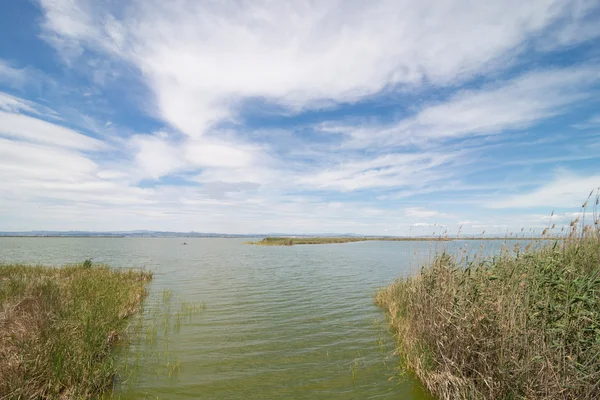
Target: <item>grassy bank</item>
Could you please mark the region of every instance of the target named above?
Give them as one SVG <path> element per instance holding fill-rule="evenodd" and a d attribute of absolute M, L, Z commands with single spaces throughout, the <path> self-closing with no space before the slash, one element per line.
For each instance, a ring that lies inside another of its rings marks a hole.
<path fill-rule="evenodd" d="M 399 280 L 375 295 L 377 304 L 387 309 L 391 324 L 397 334 L 397 351 L 405 368 L 415 373 L 432 394 L 443 399 L 600 399 L 600 238 L 597 216 L 593 215 L 595 224 L 563 241 L 540 242 L 525 249 L 516 246 L 491 259 L 469 260 L 464 257 L 441 254 L 417 276 Z"/>
<path fill-rule="evenodd" d="M 95 398 L 111 385 L 116 369 L 115 357 L 110 348 L 121 339 L 126 327 L 128 317 L 137 312 L 146 293 L 145 286 L 151 279 L 151 274 L 140 271 L 111 269 L 104 266 L 91 266 L 90 261 L 81 265 L 59 268 L 19 265 L 0 265 L 0 399 L 52 399 Z"/>

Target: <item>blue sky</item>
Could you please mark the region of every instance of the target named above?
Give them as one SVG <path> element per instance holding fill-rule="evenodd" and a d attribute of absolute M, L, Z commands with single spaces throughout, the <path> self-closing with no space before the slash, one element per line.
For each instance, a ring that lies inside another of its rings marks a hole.
<path fill-rule="evenodd" d="M 265 1 L 199 2 L 191 0 L 163 1 L 21 0 L 1 3 L 0 9 L 0 231 L 55 230 L 130 230 L 139 229 L 235 233 L 273 232 L 387 234 L 498 233 L 545 229 L 554 210 L 553 222 L 560 226 L 572 220 L 590 191 L 600 186 L 600 8 L 597 1 L 372 1 Z"/>

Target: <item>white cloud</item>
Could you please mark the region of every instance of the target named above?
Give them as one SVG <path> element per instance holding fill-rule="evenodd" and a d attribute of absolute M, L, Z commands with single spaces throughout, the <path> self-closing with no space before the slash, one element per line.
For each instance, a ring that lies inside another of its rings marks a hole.
<path fill-rule="evenodd" d="M 471 134 L 499 133 L 507 129 L 527 127 L 541 119 L 550 117 L 564 111 L 561 107 L 591 96 L 584 89 L 600 80 L 600 72 L 597 66 L 560 70 L 537 71 L 523 75 L 500 87 L 460 93 L 446 103 L 424 109 L 412 120 L 407 123 L 406 132 L 433 137 L 453 137 Z"/>
<path fill-rule="evenodd" d="M 267 97 L 293 109 L 322 104 L 323 100 L 352 101 L 395 84 L 417 84 L 426 81 L 442 85 L 454 83 L 477 74 L 504 67 L 513 55 L 523 51 L 529 38 L 544 31 L 558 21 L 569 23 L 583 18 L 574 11 L 579 2 L 543 0 L 524 2 L 513 0 L 507 2 L 401 1 L 385 0 L 363 3 L 339 1 L 253 2 L 199 2 L 182 0 L 174 4 L 162 1 L 130 2 L 123 6 L 127 12 L 115 12 L 104 3 L 82 0 L 40 0 L 45 13 L 44 29 L 50 41 L 72 58 L 86 48 L 134 65 L 140 70 L 155 95 L 158 116 L 190 136 L 201 136 L 211 124 L 229 117 L 238 100 L 250 97 Z"/>
<path fill-rule="evenodd" d="M 261 155 L 261 149 L 256 146 L 244 146 L 239 143 L 232 144 L 224 141 L 204 140 L 196 139 L 188 142 L 184 149 L 186 158 L 194 165 L 198 167 L 242 168 L 257 164 Z"/>
<path fill-rule="evenodd" d="M 249 182 L 259 184 L 269 184 L 286 179 L 288 183 L 294 184 L 296 177 L 291 175 L 288 171 L 278 170 L 275 168 L 271 168 L 264 166 L 249 166 L 241 168 L 224 168 L 216 167 L 205 169 L 193 180 L 202 183 L 213 182 L 217 181 L 230 183 L 243 182 Z"/>
<path fill-rule="evenodd" d="M 7 83 L 11 85 L 19 86 L 25 81 L 27 77 L 27 73 L 25 69 L 20 69 L 13 67 L 7 62 L 0 59 L 0 82 Z"/>
<path fill-rule="evenodd" d="M 447 178 L 453 174 L 451 166 L 462 158 L 466 153 L 460 152 L 446 152 L 394 153 L 375 156 L 373 158 L 363 157 L 356 159 L 350 159 L 342 163 L 331 165 L 326 171 L 318 171 L 301 176 L 296 183 L 322 189 L 330 189 L 344 191 L 350 191 L 369 188 L 402 187 L 417 187 Z"/>
<path fill-rule="evenodd" d="M 404 212 L 407 217 L 426 218 L 438 217 L 441 216 L 441 215 L 442 214 L 437 211 L 431 210 L 427 210 L 423 208 L 419 207 L 410 207 L 404 209 Z"/>
<path fill-rule="evenodd" d="M 55 87 L 55 81 L 45 73 L 29 65 L 21 67 L 17 67 L 15 63 L 4 60 L 0 57 L 0 85 L 12 88 L 17 90 L 30 89 L 39 90 L 43 87 Z"/>
<path fill-rule="evenodd" d="M 574 128 L 581 129 L 596 129 L 600 128 L 600 114 L 596 115 L 594 115 L 585 120 L 582 121 L 573 125 Z"/>
<path fill-rule="evenodd" d="M 25 111 L 31 113 L 37 113 L 34 103 L 8 94 L 0 91 L 0 110 L 11 112 L 15 113 L 21 111 Z"/>
<path fill-rule="evenodd" d="M 588 88 L 600 81 L 600 69 L 596 66 L 584 66 L 572 68 L 530 72 L 506 82 L 489 85 L 477 90 L 466 90 L 454 95 L 447 101 L 437 104 L 426 106 L 415 115 L 390 126 L 365 126 L 356 128 L 346 126 L 324 125 L 323 129 L 327 131 L 345 133 L 351 136 L 353 146 L 378 145 L 382 146 L 399 145 L 410 143 L 424 145 L 430 141 L 474 135 L 497 134 L 513 129 L 526 128 L 541 120 L 566 112 L 565 106 L 590 98 L 594 92 Z"/>
<path fill-rule="evenodd" d="M 555 179 L 542 185 L 529 193 L 518 194 L 499 199 L 488 204 L 489 208 L 530 208 L 537 207 L 552 208 L 557 207 L 576 208 L 582 205 L 592 190 L 600 188 L 600 175 L 596 175 L 580 176 L 569 173 L 561 173 L 555 177 Z"/>
<path fill-rule="evenodd" d="M 574 6 L 571 10 L 570 16 L 563 19 L 563 23 L 556 27 L 556 29 L 551 31 L 546 35 L 537 38 L 537 46 L 543 50 L 550 51 L 560 47 L 572 46 L 591 39 L 600 36 L 600 27 L 597 22 L 597 15 L 594 10 L 598 5 L 597 0 L 582 0 L 574 2 Z"/>
<path fill-rule="evenodd" d="M 77 180 L 79 184 L 98 168 L 96 164 L 74 151 L 32 143 L 14 141 L 0 138 L 0 168 L 4 173 L 4 186 L 12 183 L 19 184 L 33 179 L 38 185 L 48 181 L 62 180 L 67 181 Z"/>
<path fill-rule="evenodd" d="M 139 178 L 148 178 L 157 179 L 175 172 L 188 171 L 194 171 L 200 169 L 218 169 L 233 170 L 250 168 L 266 161 L 268 157 L 259 146 L 213 139 L 204 137 L 200 138 L 185 138 L 177 140 L 171 138 L 166 132 L 160 132 L 153 135 L 136 135 L 131 138 L 130 143 L 135 153 L 135 160 L 137 165 Z"/>
<path fill-rule="evenodd" d="M 215 181 L 204 184 L 202 188 L 203 190 L 209 198 L 220 199 L 225 199 L 227 195 L 239 192 L 245 192 L 257 189 L 260 185 L 255 183 L 247 182 L 231 183 L 219 181 Z"/>
<path fill-rule="evenodd" d="M 0 136 L 5 136 L 40 143 L 50 144 L 62 147 L 84 150 L 96 150 L 105 147 L 104 143 L 98 140 L 82 134 L 68 128 L 58 125 L 36 118 L 30 117 L 25 115 L 0 111 Z"/>
<path fill-rule="evenodd" d="M 173 172 L 183 169 L 186 165 L 180 154 L 180 150 L 176 146 L 158 135 L 136 135 L 131 140 L 131 144 L 135 152 L 135 159 L 137 166 L 135 173 L 139 175 L 139 178 L 151 178 L 156 179 Z"/>

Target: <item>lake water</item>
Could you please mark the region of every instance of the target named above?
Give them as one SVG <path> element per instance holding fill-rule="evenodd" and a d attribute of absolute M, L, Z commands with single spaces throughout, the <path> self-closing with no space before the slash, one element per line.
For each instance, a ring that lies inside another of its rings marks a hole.
<path fill-rule="evenodd" d="M 144 315 L 144 324 L 152 324 L 153 307 L 158 308 L 165 289 L 172 292 L 175 306 L 181 302 L 204 303 L 207 308 L 167 334 L 164 351 L 145 345 L 137 346 L 137 379 L 122 394 L 125 398 L 211 399 L 429 399 L 417 383 L 398 376 L 396 358 L 392 356 L 393 340 L 387 330 L 383 312 L 374 305 L 373 298 L 376 289 L 388 284 L 399 276 L 414 273 L 419 267 L 419 261 L 430 256 L 436 248 L 466 246 L 477 249 L 482 242 L 362 242 L 341 244 L 270 247 L 245 245 L 247 239 L 193 238 L 0 238 L 0 261 L 59 265 L 80 262 L 88 258 L 117 267 L 147 268 L 155 273 Z M 500 243 L 492 243 L 492 248 L 500 247 Z"/>

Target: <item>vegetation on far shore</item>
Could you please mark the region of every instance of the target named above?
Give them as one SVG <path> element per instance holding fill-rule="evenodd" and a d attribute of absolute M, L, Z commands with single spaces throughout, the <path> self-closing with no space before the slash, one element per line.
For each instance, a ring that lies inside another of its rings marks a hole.
<path fill-rule="evenodd" d="M 304 244 L 320 244 L 345 243 L 363 241 L 367 239 L 352 237 L 268 237 L 256 242 L 246 242 L 249 244 L 265 246 L 288 246 Z"/>
<path fill-rule="evenodd" d="M 111 269 L 105 266 L 93 266 L 87 259 L 84 264 L 59 268 L 24 265 L 0 265 L 0 399 L 54 399 L 95 398 L 112 385 L 117 368 L 116 355 L 111 349 L 119 341 L 126 330 L 128 318 L 137 312 L 147 292 L 145 286 L 152 278 L 152 274 L 144 271 Z"/>
<path fill-rule="evenodd" d="M 549 240 L 549 237 L 521 237 L 517 236 L 497 237 L 455 237 L 444 235 L 445 236 L 427 237 L 338 237 L 267 237 L 255 242 L 245 242 L 248 244 L 266 246 L 288 246 L 308 244 L 325 244 L 344 243 L 370 241 L 442 241 L 465 240 L 479 240 L 483 241 L 498 240 Z M 564 238 L 556 238 L 561 240 Z"/>
<path fill-rule="evenodd" d="M 441 399 L 600 399 L 600 232 L 596 198 L 591 226 L 583 224 L 585 213 L 571 224 L 571 234 L 567 239 L 532 243 L 522 250 L 519 244 L 490 259 L 481 259 L 458 255 L 440 254 L 430 266 L 423 267 L 417 276 L 401 279 L 376 294 L 376 303 L 388 311 L 390 323 L 397 335 L 397 352 L 405 369 L 413 372 L 433 395 Z"/>

